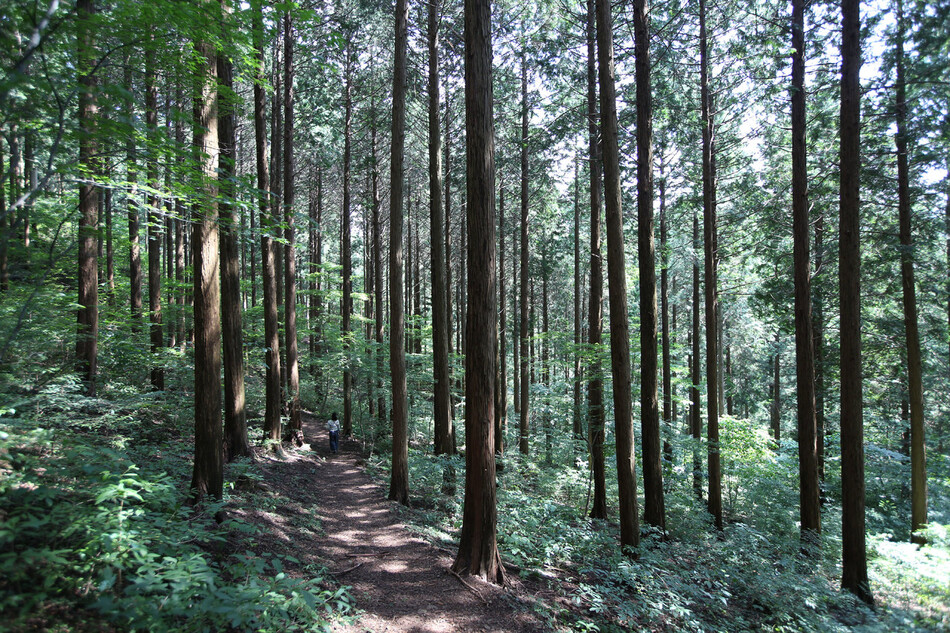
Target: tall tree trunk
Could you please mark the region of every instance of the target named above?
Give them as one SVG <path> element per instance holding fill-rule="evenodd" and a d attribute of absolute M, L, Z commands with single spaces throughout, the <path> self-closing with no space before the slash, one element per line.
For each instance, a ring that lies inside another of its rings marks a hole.
<path fill-rule="evenodd" d="M 580 157 L 576 155 L 574 169 L 574 229 L 573 233 L 574 269 L 574 304 L 573 308 L 574 314 L 573 384 L 573 409 L 572 430 L 574 450 L 578 451 L 584 439 L 581 405 L 581 392 L 582 370 L 580 347 L 582 338 L 582 293 L 580 246 L 580 224 L 579 169 Z"/>
<path fill-rule="evenodd" d="M 175 278 L 177 290 L 176 297 L 177 313 L 175 327 L 177 331 L 176 338 L 183 350 L 186 342 L 186 322 L 185 307 L 187 299 L 184 287 L 185 283 L 186 240 L 185 229 L 187 208 L 184 201 L 180 196 L 176 196 L 175 203 Z M 184 125 L 184 87 L 180 77 L 176 81 L 176 105 L 179 112 L 174 125 L 175 133 L 175 142 L 180 147 L 184 147 L 186 139 Z"/>
<path fill-rule="evenodd" d="M 706 331 L 707 404 L 708 474 L 709 479 L 707 505 L 717 529 L 722 531 L 723 525 L 721 488 L 721 469 L 719 439 L 719 417 L 718 324 L 719 320 L 718 305 L 718 265 L 716 215 L 716 179 L 714 125 L 708 74 L 709 65 L 707 44 L 705 0 L 700 0 L 700 56 L 702 115 L 703 125 L 703 214 Z"/>
<path fill-rule="evenodd" d="M 411 182 L 407 177 L 406 190 L 406 237 L 405 242 L 406 254 L 405 258 L 406 282 L 404 286 L 404 300 L 407 314 L 410 318 L 406 330 L 406 344 L 408 353 L 414 353 L 415 323 L 411 317 L 414 313 L 413 302 L 413 269 L 412 265 L 414 252 L 413 243 L 412 203 L 411 188 Z"/>
<path fill-rule="evenodd" d="M 445 229 L 445 219 L 442 212 L 442 132 L 439 121 L 439 22 L 438 3 L 432 2 L 428 3 L 429 82 L 429 254 L 432 265 L 432 348 L 435 436 L 433 440 L 436 455 L 451 455 L 456 447 L 452 443 L 452 409 L 449 364 L 448 315 L 445 298 L 448 291 L 445 281 L 445 245 L 443 233 Z"/>
<path fill-rule="evenodd" d="M 259 202 L 259 219 L 261 231 L 262 277 L 263 289 L 265 343 L 266 352 L 265 397 L 265 413 L 264 424 L 265 440 L 270 442 L 273 450 L 280 453 L 281 427 L 281 387 L 276 278 L 277 278 L 275 247 L 272 233 L 275 229 L 269 193 L 268 161 L 266 147 L 265 92 L 264 88 L 266 80 L 263 20 L 261 0 L 256 0 L 253 17 L 254 45 L 259 66 L 254 88 L 254 103 L 257 186 L 261 194 Z"/>
<path fill-rule="evenodd" d="M 135 135 L 130 134 L 127 138 L 126 145 L 126 161 L 128 188 L 126 200 L 129 232 L 129 262 L 131 326 L 134 333 L 140 332 L 143 302 L 142 297 L 142 271 L 140 247 L 140 224 L 137 200 L 137 179 Z M 130 91 L 134 90 L 131 60 L 131 53 L 127 52 L 123 60 L 123 85 Z M 127 102 L 127 110 L 125 114 L 129 121 L 134 120 L 134 99 L 130 97 Z M 184 142 L 183 137 L 180 142 Z"/>
<path fill-rule="evenodd" d="M 9 290 L 9 227 L 6 200 L 6 181 L 4 177 L 0 175 L 0 292 L 5 292 Z M 3 139 L 2 128 L 0 128 L 0 174 L 6 174 L 3 156 Z"/>
<path fill-rule="evenodd" d="M 420 242 L 421 244 L 420 233 L 421 221 L 418 217 L 418 198 L 417 200 L 417 210 L 413 233 L 413 254 L 412 258 L 413 274 L 413 281 L 412 285 L 413 293 L 413 352 L 416 354 L 422 354 L 422 285 L 423 287 L 420 262 L 421 253 Z"/>
<path fill-rule="evenodd" d="M 285 247 L 284 278 L 285 302 L 285 331 L 287 366 L 289 423 L 295 446 L 302 446 L 304 441 L 301 416 L 298 349 L 296 315 L 296 258 L 294 204 L 295 200 L 294 177 L 293 132 L 294 128 L 293 53 L 292 19 L 289 11 L 284 17 L 284 76 L 283 159 L 283 180 L 284 236 L 287 243 Z"/>
<path fill-rule="evenodd" d="M 277 305 L 278 332 L 281 379 L 280 404 L 282 412 L 286 412 L 286 398 L 289 386 L 286 353 L 286 330 L 283 326 L 285 317 L 282 313 L 285 293 L 284 284 L 284 266 L 286 250 L 281 229 L 282 221 L 283 177 L 283 114 L 281 103 L 283 82 L 281 68 L 281 39 L 278 35 L 273 41 L 272 68 L 274 89 L 271 99 L 270 121 L 272 150 L 270 157 L 271 168 L 270 173 L 270 212 L 272 220 L 272 231 L 275 238 L 273 244 L 275 263 L 275 286 Z"/>
<path fill-rule="evenodd" d="M 454 572 L 472 575 L 502 585 L 505 578 L 496 538 L 496 491 L 494 447 L 494 413 L 496 321 L 494 170 L 494 133 L 492 83 L 491 15 L 490 0 L 465 0 L 465 80 L 467 167 L 467 226 L 469 235 L 467 340 L 465 392 L 466 396 L 466 473 L 463 518 L 458 555 L 452 566 Z"/>
<path fill-rule="evenodd" d="M 634 14 L 637 138 L 638 252 L 640 295 L 641 381 L 641 420 L 644 498 L 644 522 L 665 530 L 665 519 L 659 406 L 658 399 L 657 299 L 655 255 L 653 197 L 653 140 L 651 66 L 649 51 L 649 25 L 647 0 L 634 0 Z"/>
<path fill-rule="evenodd" d="M 194 148 L 201 165 L 200 200 L 197 207 L 192 240 L 194 284 L 195 356 L 195 453 L 190 499 L 196 503 L 206 496 L 215 499 L 223 497 L 223 458 L 221 404 L 221 333 L 217 175 L 219 160 L 218 133 L 217 63 L 214 45 L 200 40 L 196 45 L 200 58 L 194 96 L 194 117 L 195 123 Z M 215 6 L 206 1 L 208 8 Z"/>
<path fill-rule="evenodd" d="M 146 44 L 145 59 L 145 91 L 146 105 L 145 109 L 147 134 L 150 141 L 147 156 L 146 176 L 149 192 L 147 197 L 148 217 L 147 239 L 150 342 L 153 363 L 158 363 L 157 355 L 163 346 L 162 310 L 161 305 L 161 247 L 162 241 L 161 228 L 163 224 L 159 207 L 160 202 L 157 193 L 159 186 L 158 162 L 154 148 L 157 141 L 157 87 L 155 83 L 154 52 L 154 39 L 150 38 Z M 154 364 L 151 370 L 151 383 L 153 388 L 160 391 L 164 389 L 164 370 L 159 364 Z"/>
<path fill-rule="evenodd" d="M 91 397 L 96 395 L 98 318 L 98 297 L 97 228 L 99 191 L 94 182 L 98 172 L 96 133 L 98 112 L 97 97 L 97 80 L 94 73 L 97 54 L 95 48 L 95 36 L 92 23 L 96 12 L 94 0 L 77 0 L 77 70 L 79 74 L 79 161 L 82 177 L 79 187 L 78 264 L 78 306 L 76 353 L 79 373 L 84 384 L 85 393 Z"/>
<path fill-rule="evenodd" d="M 343 433 L 345 437 L 352 435 L 352 372 L 350 367 L 351 339 L 351 316 L 353 309 L 352 289 L 351 200 L 351 177 L 352 79 L 352 56 L 349 44 L 347 46 L 344 85 L 344 144 L 343 167 L 343 204 L 341 222 L 342 242 L 341 246 L 342 272 L 342 333 L 344 354 L 343 389 L 344 404 Z"/>
<path fill-rule="evenodd" d="M 839 254 L 840 334 L 840 389 L 842 512 L 842 586 L 869 604 L 874 602 L 868 579 L 866 547 L 862 376 L 860 282 L 860 73 L 861 57 L 859 0 L 841 0 L 842 16 L 840 137 Z"/>
<path fill-rule="evenodd" d="M 229 101 L 222 101 L 219 107 L 221 198 L 219 205 L 220 229 L 222 344 L 224 367 L 224 446 L 225 458 L 229 463 L 239 457 L 253 457 L 253 452 L 249 443 L 246 420 L 241 292 L 240 285 L 241 275 L 239 253 L 240 220 L 233 203 L 237 148 L 235 135 L 236 129 L 236 115 L 234 107 Z M 217 64 L 220 84 L 227 93 L 233 90 L 233 73 L 231 60 L 222 55 L 218 57 Z"/>
<path fill-rule="evenodd" d="M 660 211 L 661 267 L 661 328 L 663 375 L 663 414 L 662 412 L 664 438 L 663 443 L 663 458 L 666 471 L 670 476 L 673 465 L 672 430 L 674 415 L 673 408 L 671 354 L 670 330 L 669 283 L 669 247 L 668 243 L 666 197 L 665 158 L 661 151 L 659 169 L 660 178 L 658 182 Z"/>
<path fill-rule="evenodd" d="M 320 200 L 322 183 L 322 168 L 315 166 L 308 196 L 308 276 L 310 277 L 309 294 L 307 301 L 307 314 L 309 334 L 308 341 L 309 365 L 310 373 L 313 374 L 317 363 L 317 350 L 319 310 L 320 303 L 319 292 L 319 268 L 317 264 L 318 231 L 321 219 L 318 201 Z"/>
<path fill-rule="evenodd" d="M 693 459 L 693 489 L 697 499 L 702 500 L 703 496 L 703 480 L 702 465 L 700 455 L 700 445 L 702 434 L 701 403 L 700 391 L 701 367 L 700 329 L 701 325 L 700 282 L 699 262 L 701 258 L 700 250 L 699 225 L 698 214 L 694 210 L 693 221 L 692 311 L 691 348 L 690 364 L 691 374 L 690 401 L 689 415 L 690 423 L 690 433 L 693 439 L 692 455 Z"/>
<path fill-rule="evenodd" d="M 918 320 L 914 271 L 914 248 L 911 230 L 911 204 L 909 186 L 909 175 L 906 120 L 907 111 L 904 61 L 904 27 L 903 0 L 898 0 L 896 59 L 896 131 L 895 142 L 897 151 L 899 228 L 901 248 L 901 269 L 910 413 L 911 459 L 911 542 L 923 544 L 927 541 L 921 531 L 927 523 L 927 489 L 921 354 L 918 327 Z"/>
<path fill-rule="evenodd" d="M 29 251 L 31 244 L 31 220 L 33 209 L 33 201 L 38 189 L 38 177 L 35 158 L 35 133 L 30 129 L 24 129 L 24 176 L 25 200 L 21 206 L 22 234 L 26 260 L 29 261 L 30 257 Z"/>
<path fill-rule="evenodd" d="M 105 251 L 106 263 L 107 300 L 110 307 L 115 307 L 116 303 L 115 290 L 115 272 L 113 222 L 113 211 L 112 188 L 108 188 L 105 192 L 105 203 L 104 201 L 106 232 L 106 247 Z M 3 201 L 0 199 L 0 209 L 4 208 Z M 0 172 L 2 172 L 2 161 L 0 161 Z M 111 169 L 107 176 L 111 179 Z"/>
<path fill-rule="evenodd" d="M 377 383 L 379 390 L 377 409 L 378 420 L 381 427 L 385 424 L 387 418 L 386 413 L 386 400 L 383 389 L 384 361 L 383 345 L 384 339 L 384 319 L 383 308 L 384 302 L 383 283 L 382 247 L 380 211 L 379 176 L 379 165 L 376 142 L 377 136 L 375 102 L 372 113 L 371 137 L 372 165 L 372 223 L 374 290 L 374 329 L 376 345 L 376 366 L 378 378 Z"/>
<path fill-rule="evenodd" d="M 820 212 L 815 222 L 815 274 L 813 279 L 816 283 L 812 285 L 813 293 L 813 323 L 815 384 L 816 460 L 819 482 L 825 482 L 824 448 L 825 422 L 824 406 L 825 396 L 825 385 L 824 322 L 823 297 L 818 278 L 823 268 L 823 250 L 824 214 Z M 819 495 L 821 498 L 821 490 L 819 484 Z"/>
<path fill-rule="evenodd" d="M 445 81 L 446 118 L 445 147 L 445 252 L 446 302 L 448 351 L 451 358 L 453 352 L 453 298 L 451 232 L 451 143 L 451 115 L 450 98 L 448 78 L 446 76 Z M 453 367 L 450 365 L 450 375 Z M 453 403 L 453 418 L 454 416 L 454 401 Z"/>
<path fill-rule="evenodd" d="M 617 117 L 611 7 L 609 0 L 596 0 L 596 11 L 601 107 L 601 122 L 605 193 L 609 305 L 610 315 L 610 340 L 616 432 L 616 450 L 619 493 L 620 527 L 621 548 L 629 555 L 639 544 L 639 524 L 635 464 L 629 330 L 627 310 L 626 261 L 624 253 L 619 160 L 618 124 Z"/>
<path fill-rule="evenodd" d="M 593 494 L 590 516 L 596 519 L 607 519 L 605 459 L 604 452 L 605 425 L 604 420 L 602 371 L 599 348 L 601 344 L 603 325 L 603 262 L 601 232 L 602 180 L 601 152 L 599 134 L 596 86 L 596 25 L 594 0 L 587 0 L 587 19 L 586 26 L 587 48 L 587 95 L 588 145 L 590 177 L 590 288 L 588 317 L 589 321 L 588 340 L 591 346 L 588 388 L 589 437 L 593 486 Z"/>
<path fill-rule="evenodd" d="M 526 43 L 522 43 L 521 64 L 521 141 L 520 154 L 521 176 L 521 218 L 520 229 L 521 235 L 520 268 L 521 301 L 520 310 L 521 323 L 520 330 L 520 385 L 519 452 L 523 455 L 529 454 L 529 432 L 530 414 L 529 337 L 530 333 L 529 312 L 530 295 L 529 288 L 529 257 L 528 226 L 529 198 L 527 137 L 528 131 L 527 76 L 527 68 L 525 56 Z"/>
<path fill-rule="evenodd" d="M 506 230 L 504 208 L 504 181 L 499 181 L 499 264 L 498 268 L 499 290 L 499 348 L 498 395 L 497 400 L 499 404 L 497 413 L 495 447 L 496 454 L 501 455 L 504 451 L 505 432 L 507 428 L 507 347 L 507 308 L 505 277 L 506 273 L 505 258 L 505 234 Z"/>
<path fill-rule="evenodd" d="M 512 347 L 513 351 L 513 409 L 515 414 L 519 416 L 519 427 L 520 429 L 521 393 L 520 368 L 520 342 L 521 332 L 519 316 L 519 294 L 518 290 L 520 277 L 519 262 L 520 244 L 520 231 L 513 233 L 512 246 L 512 267 L 513 271 L 512 298 L 511 311 L 512 309 L 513 341 Z"/>
<path fill-rule="evenodd" d="M 542 401 L 542 423 L 544 427 L 545 443 L 545 462 L 548 466 L 553 464 L 553 436 L 552 421 L 550 413 L 550 347 L 548 343 L 549 327 L 549 292 L 550 264 L 547 244 L 542 254 L 542 328 L 541 355 L 541 382 L 544 386 L 544 395 Z"/>
<path fill-rule="evenodd" d="M 779 333 L 777 330 L 775 340 L 775 354 L 772 359 L 772 365 L 773 377 L 771 393 L 772 399 L 770 406 L 770 419 L 772 434 L 775 444 L 775 449 L 779 451 L 781 440 L 781 383 L 780 360 L 780 346 Z"/>
<path fill-rule="evenodd" d="M 408 9 L 406 0 L 396 0 L 395 15 L 395 42 L 393 84 L 390 215 L 391 228 L 390 233 L 390 362 L 393 400 L 392 407 L 393 442 L 391 475 L 389 499 L 407 506 L 409 494 L 408 471 L 408 431 L 407 386 L 405 348 L 405 314 L 403 298 L 403 272 L 404 268 L 403 237 L 404 166 L 407 35 Z"/>

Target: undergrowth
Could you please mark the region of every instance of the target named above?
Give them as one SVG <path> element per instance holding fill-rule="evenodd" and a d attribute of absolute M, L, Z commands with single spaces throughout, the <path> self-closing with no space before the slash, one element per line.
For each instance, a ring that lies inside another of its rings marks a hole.
<path fill-rule="evenodd" d="M 0 618 L 12 631 L 44 630 L 59 626 L 67 630 L 174 631 L 324 631 L 332 614 L 349 610 L 348 596 L 320 569 L 308 569 L 308 574 L 288 574 L 284 567 L 300 567 L 297 559 L 262 551 L 253 544 L 258 527 L 232 518 L 219 525 L 213 518 L 219 504 L 193 508 L 185 502 L 191 461 L 187 441 L 190 421 L 186 404 L 130 390 L 111 393 L 112 400 L 82 398 L 68 382 L 52 381 L 36 395 L 8 401 L 0 422 Z M 227 496 L 220 504 L 240 500 Z"/>
<path fill-rule="evenodd" d="M 789 455 L 771 450 L 749 450 L 750 438 L 739 434 L 747 453 L 724 468 L 731 497 L 729 520 L 722 534 L 715 533 L 704 504 L 693 495 L 691 477 L 680 469 L 666 473 L 666 534 L 642 525 L 642 542 L 635 559 L 619 554 L 616 518 L 606 522 L 586 518 L 589 489 L 587 464 L 582 458 L 548 467 L 509 450 L 498 473 L 498 545 L 509 571 L 545 585 L 560 598 L 535 602 L 534 609 L 552 631 L 854 631 L 947 630 L 950 625 L 950 544 L 946 529 L 935 525 L 928 534 L 930 545 L 922 549 L 882 536 L 870 540 L 872 585 L 879 602 L 875 611 L 840 589 L 840 515 L 833 505 L 825 510 L 823 548 L 803 555 L 796 524 L 797 501 Z M 464 460 L 459 457 L 435 457 L 413 447 L 409 453 L 414 529 L 446 548 L 455 548 L 461 524 L 463 496 L 460 480 L 453 493 L 445 495 L 446 473 L 463 478 Z M 369 469 L 379 478 L 388 477 L 386 460 L 370 460 Z M 616 482 L 608 482 L 608 499 L 616 499 Z M 692 451 L 688 441 L 676 447 L 680 455 Z"/>

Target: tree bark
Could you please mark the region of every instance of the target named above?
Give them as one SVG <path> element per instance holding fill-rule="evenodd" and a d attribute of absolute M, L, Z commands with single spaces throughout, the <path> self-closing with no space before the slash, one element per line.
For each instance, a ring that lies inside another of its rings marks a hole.
<path fill-rule="evenodd" d="M 692 317 L 690 365 L 691 375 L 689 418 L 690 422 L 689 427 L 693 443 L 692 453 L 693 461 L 693 489 L 697 499 L 702 500 L 703 496 L 703 481 L 702 464 L 700 456 L 700 446 L 702 435 L 701 402 L 700 390 L 701 376 L 701 356 L 700 335 L 701 319 L 699 262 L 701 258 L 700 251 L 699 225 L 698 214 L 694 210 L 692 235 L 693 247 L 692 288 Z"/>
<path fill-rule="evenodd" d="M 841 0 L 842 14 L 840 138 L 839 251 L 840 341 L 840 390 L 842 510 L 842 586 L 868 603 L 874 603 L 868 578 L 866 547 L 862 372 L 860 282 L 860 81 L 859 76 L 861 61 L 860 26 L 860 0 Z"/>
<path fill-rule="evenodd" d="M 596 11 L 601 107 L 601 122 L 605 193 L 609 306 L 610 312 L 610 340 L 616 432 L 616 450 L 619 492 L 620 532 L 621 549 L 630 556 L 639 544 L 639 524 L 635 464 L 629 330 L 627 310 L 626 261 L 624 253 L 617 113 L 611 7 L 609 0 L 596 0 Z"/>
<path fill-rule="evenodd" d="M 287 243 L 285 247 L 284 276 L 284 286 L 285 332 L 287 367 L 289 424 L 294 444 L 300 447 L 304 442 L 301 415 L 298 349 L 296 317 L 296 258 L 294 204 L 295 200 L 294 175 L 293 132 L 294 128 L 293 55 L 292 18 L 288 12 L 284 18 L 284 58 L 283 177 L 284 237 Z"/>
<path fill-rule="evenodd" d="M 498 302 L 499 310 L 499 332 L 498 353 L 495 358 L 498 365 L 498 376 L 496 394 L 495 450 L 496 455 L 502 455 L 504 451 L 504 434 L 507 424 L 507 407 L 506 336 L 507 330 L 506 309 L 505 274 L 505 231 L 504 196 L 504 184 L 500 178 L 499 187 L 499 221 L 498 225 L 499 239 L 498 251 L 499 255 L 498 272 L 499 294 Z"/>
<path fill-rule="evenodd" d="M 773 376 L 771 393 L 772 399 L 770 406 L 770 421 L 772 433 L 775 445 L 775 450 L 779 450 L 781 439 L 781 383 L 780 360 L 780 347 L 779 332 L 776 330 L 775 345 L 775 353 L 772 359 L 772 368 Z"/>
<path fill-rule="evenodd" d="M 673 413 L 672 376 L 671 359 L 669 289 L 669 252 L 667 222 L 665 165 L 663 154 L 661 150 L 659 169 L 660 176 L 658 181 L 660 210 L 661 274 L 660 290 L 661 300 L 661 330 L 663 373 L 662 377 L 663 385 L 663 410 L 662 414 L 664 438 L 663 443 L 663 456 L 664 466 L 668 474 L 672 475 L 673 460 L 672 435 Z"/>
<path fill-rule="evenodd" d="M 716 215 L 716 179 L 714 125 L 708 74 L 708 59 L 705 0 L 700 0 L 700 56 L 702 115 L 703 125 L 703 213 L 706 332 L 708 473 L 709 478 L 707 504 L 709 512 L 713 515 L 716 528 L 722 531 L 723 525 L 721 489 L 721 469 L 719 439 L 718 294 L 718 265 Z"/>
<path fill-rule="evenodd" d="M 574 451 L 578 452 L 584 439 L 581 405 L 582 366 L 580 353 L 582 338 L 582 298 L 580 229 L 579 168 L 580 157 L 576 155 L 574 166 L 574 207 L 573 230 L 573 285 L 574 339 L 572 388 L 573 386 L 572 429 L 572 435 Z"/>
<path fill-rule="evenodd" d="M 129 189 L 126 197 L 129 233 L 129 264 L 131 325 L 133 333 L 140 332 L 143 302 L 142 297 L 142 271 L 140 247 L 140 223 L 137 202 L 137 180 L 135 135 L 129 134 L 126 143 L 126 165 L 127 171 L 126 178 L 129 184 Z M 127 90 L 133 91 L 133 79 L 131 63 L 131 53 L 126 53 L 123 62 L 124 84 Z M 130 97 L 127 103 L 126 117 L 131 121 L 134 117 L 134 99 Z"/>
<path fill-rule="evenodd" d="M 408 476 L 408 434 L 407 385 L 405 350 L 405 324 L 403 271 L 404 267 L 403 230 L 405 121 L 407 36 L 408 8 L 406 0 L 396 0 L 395 15 L 395 42 L 393 84 L 391 168 L 390 224 L 390 362 L 393 400 L 392 410 L 393 441 L 391 478 L 388 498 L 408 506 L 409 489 Z"/>
<path fill-rule="evenodd" d="M 904 23 L 903 0 L 898 1 L 896 60 L 896 130 L 895 141 L 897 152 L 899 230 L 901 247 L 901 268 L 903 307 L 907 359 L 908 393 L 910 411 L 911 461 L 911 541 L 923 545 L 926 541 L 922 531 L 927 523 L 927 488 L 921 353 L 920 346 L 914 270 L 914 247 L 911 229 L 911 205 L 909 185 L 910 178 L 908 165 L 906 84 L 904 62 Z"/>
<path fill-rule="evenodd" d="M 603 322 L 603 263 L 601 229 L 602 168 L 599 135 L 596 84 L 596 25 L 594 0 L 587 0 L 587 94 L 588 146 L 590 169 L 590 288 L 588 317 L 589 321 L 588 340 L 590 344 L 588 394 L 589 437 L 593 486 L 593 494 L 590 516 L 596 519 L 607 519 L 605 460 L 604 455 L 604 421 L 602 369 L 599 349 L 602 340 Z"/>
<path fill-rule="evenodd" d="M 352 435 L 352 373 L 350 362 L 353 301 L 352 296 L 352 255 L 351 232 L 351 158 L 352 114 L 352 55 L 348 43 L 346 53 L 344 85 L 344 141 L 343 164 L 343 203 L 341 219 L 342 301 L 342 335 L 344 355 L 343 386 L 344 407 L 343 426 L 343 433 L 345 437 Z"/>
<path fill-rule="evenodd" d="M 824 483 L 825 477 L 824 450 L 825 420 L 824 408 L 825 394 L 824 314 L 824 303 L 819 281 L 819 276 L 823 268 L 823 250 L 824 214 L 820 212 L 815 222 L 814 238 L 815 242 L 815 274 L 813 278 L 813 325 L 814 347 L 815 387 L 816 458 L 819 481 Z M 819 485 L 819 494 L 821 498 L 821 489 Z"/>
<path fill-rule="evenodd" d="M 259 66 L 254 88 L 254 103 L 257 179 L 257 187 L 261 194 L 259 202 L 259 219 L 261 230 L 262 277 L 263 293 L 265 341 L 266 352 L 265 397 L 265 413 L 264 424 L 265 440 L 270 442 L 273 450 L 279 453 L 281 436 L 280 393 L 281 386 L 276 277 L 275 247 L 271 233 L 274 229 L 274 220 L 271 210 L 266 138 L 265 103 L 265 88 L 266 78 L 263 21 L 261 0 L 257 0 L 254 10 L 254 45 Z"/>
<path fill-rule="evenodd" d="M 476 576 L 493 583 L 504 584 L 505 578 L 496 538 L 496 491 L 494 445 L 494 413 L 496 321 L 494 170 L 494 135 L 492 81 L 491 16 L 490 0 L 465 0 L 465 76 L 467 183 L 467 224 L 469 239 L 468 310 L 466 336 L 466 473 L 463 518 L 458 555 L 452 567 L 453 572 Z"/>
<path fill-rule="evenodd" d="M 147 239 L 150 349 L 153 356 L 153 366 L 151 370 L 151 383 L 153 388 L 160 391 L 164 390 L 164 370 L 158 363 L 157 357 L 163 345 L 162 309 L 161 304 L 161 245 L 163 240 L 161 230 L 163 224 L 159 207 L 160 202 L 157 193 L 159 186 L 158 162 L 153 144 L 157 142 L 157 87 L 155 82 L 154 39 L 150 37 L 146 44 L 145 59 L 145 109 L 147 133 L 151 142 L 147 152 L 146 178 L 149 191 L 147 196 L 148 218 Z"/>
<path fill-rule="evenodd" d="M 243 327 L 240 284 L 241 276 L 239 253 L 240 220 L 233 203 L 236 154 L 236 115 L 234 107 L 229 101 L 222 101 L 219 112 L 220 146 L 221 201 L 219 205 L 220 229 L 222 344 L 224 367 L 224 446 L 225 458 L 229 463 L 239 457 L 254 457 L 249 441 L 246 420 L 243 342 Z M 217 61 L 220 83 L 226 92 L 233 90 L 233 73 L 231 60 L 220 55 Z"/>
<path fill-rule="evenodd" d="M 519 451 L 523 456 L 529 454 L 529 435 L 530 413 L 529 336 L 530 332 L 529 309 L 529 253 L 528 230 L 529 196 L 528 153 L 527 146 L 528 138 L 527 69 L 525 55 L 526 44 L 522 42 L 521 67 L 521 141 L 520 154 L 521 176 L 521 211 L 520 276 L 521 294 L 520 315 L 521 319 L 520 334 L 520 384 Z"/>
<path fill-rule="evenodd" d="M 382 387 L 384 371 L 384 355 L 383 351 L 384 333 L 384 319 L 383 306 L 384 302 L 383 285 L 382 246 L 380 213 L 379 176 L 379 163 L 377 153 L 376 136 L 377 138 L 375 103 L 373 107 L 371 131 L 372 171 L 372 223 L 374 291 L 374 330 L 376 345 L 376 366 L 378 378 L 379 395 L 377 405 L 377 418 L 381 427 L 386 421 L 386 399 Z"/>
<path fill-rule="evenodd" d="M 634 0 L 634 17 L 637 132 L 638 253 L 640 296 L 641 382 L 641 420 L 644 498 L 644 522 L 665 530 L 665 518 L 659 405 L 658 401 L 657 296 L 655 261 L 653 194 L 653 140 L 651 66 L 649 51 L 649 22 L 647 0 Z"/>
<path fill-rule="evenodd" d="M 76 358 L 85 393 L 92 398 L 96 395 L 98 318 L 98 276 L 97 247 L 99 191 L 95 184 L 98 169 L 96 133 L 98 112 L 96 92 L 97 84 L 94 68 L 97 55 L 95 50 L 96 42 L 92 23 L 96 10 L 94 0 L 77 0 L 77 70 L 79 74 L 79 165 L 82 172 L 82 179 L 79 186 L 78 263 L 78 302 L 79 306 L 77 322 Z"/>
<path fill-rule="evenodd" d="M 223 458 L 221 404 L 221 333 L 217 180 L 217 170 L 219 162 L 218 131 L 217 63 L 214 45 L 199 40 L 195 45 L 200 55 L 194 98 L 195 133 L 194 146 L 201 165 L 200 200 L 196 208 L 192 243 L 194 279 L 195 361 L 195 451 L 190 501 L 196 503 L 207 497 L 221 500 L 223 493 Z"/>

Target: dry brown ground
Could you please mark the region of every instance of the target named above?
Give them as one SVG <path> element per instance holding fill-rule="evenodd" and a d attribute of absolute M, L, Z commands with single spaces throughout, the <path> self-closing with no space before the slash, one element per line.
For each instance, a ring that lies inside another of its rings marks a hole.
<path fill-rule="evenodd" d="M 338 582 L 349 587 L 359 614 L 353 621 L 336 622 L 332 630 L 339 633 L 363 633 L 510 632 L 515 633 L 543 631 L 544 627 L 523 605 L 529 591 L 513 578 L 512 586 L 505 589 L 470 578 L 461 579 L 451 574 L 452 554 L 431 545 L 409 531 L 397 516 L 395 504 L 386 499 L 387 491 L 372 481 L 362 468 L 361 447 L 356 441 L 341 441 L 340 453 L 331 456 L 323 421 L 304 414 L 304 432 L 311 446 L 289 451 L 283 460 L 264 456 L 261 465 L 265 475 L 265 486 L 275 505 L 270 511 L 243 509 L 236 512 L 257 523 L 264 523 L 266 536 L 261 539 L 263 548 L 290 554 L 301 560 L 301 570 L 308 564 L 326 565 Z M 302 527 L 306 513 L 317 515 L 322 529 L 313 530 Z"/>

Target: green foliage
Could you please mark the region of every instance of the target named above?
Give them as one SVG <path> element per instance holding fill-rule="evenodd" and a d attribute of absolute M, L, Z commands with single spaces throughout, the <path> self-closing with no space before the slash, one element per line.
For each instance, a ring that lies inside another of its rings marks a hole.
<path fill-rule="evenodd" d="M 558 599 L 535 598 L 532 607 L 552 631 L 674 630 L 679 631 L 849 631 L 928 630 L 947 626 L 949 549 L 946 526 L 932 524 L 927 534 L 930 545 L 922 549 L 884 536 L 870 540 L 872 585 L 883 606 L 874 613 L 849 594 L 839 592 L 840 509 L 830 505 L 824 510 L 822 548 L 803 555 L 797 524 L 797 444 L 788 441 L 777 447 L 759 422 L 726 416 L 722 417 L 722 453 L 729 522 L 721 535 L 715 533 L 703 501 L 697 500 L 692 489 L 692 439 L 673 437 L 674 465 L 666 477 L 667 536 L 646 528 L 636 560 L 619 555 L 616 523 L 588 520 L 584 515 L 589 492 L 589 475 L 584 458 L 566 466 L 572 453 L 567 442 L 556 443 L 555 466 L 547 465 L 540 436 L 532 445 L 533 454 L 525 457 L 510 449 L 502 458 L 498 478 L 498 545 L 510 571 L 557 594 Z M 461 457 L 436 457 L 411 447 L 409 454 L 412 500 L 409 516 L 418 531 L 442 547 L 454 548 L 461 524 L 462 485 L 446 495 L 446 476 L 461 477 L 464 470 Z M 882 493 L 908 477 L 902 460 L 869 449 L 869 482 L 878 479 Z M 836 472 L 836 436 L 828 437 L 828 491 L 840 488 Z M 878 493 L 869 486 L 869 508 L 881 505 L 880 513 L 896 526 L 902 510 L 870 497 Z M 370 471 L 383 480 L 388 476 L 388 456 L 369 461 Z M 884 526 L 869 509 L 869 522 L 874 532 Z M 608 499 L 616 499 L 616 482 L 608 478 Z M 705 444 L 697 446 L 705 463 Z"/>
<path fill-rule="evenodd" d="M 171 405 L 126 394 L 120 402 L 96 401 L 100 407 L 122 408 L 138 397 L 140 406 L 135 416 L 113 412 L 91 416 L 82 414 L 83 399 L 59 383 L 49 386 L 23 409 L 45 413 L 42 424 L 33 416 L 3 417 L 0 435 L 0 611 L 13 628 L 28 627 L 33 615 L 58 604 L 91 618 L 101 617 L 123 631 L 205 631 L 209 630 L 304 631 L 327 630 L 327 619 L 350 608 L 345 591 L 335 586 L 319 568 L 289 574 L 284 566 L 300 567 L 298 560 L 258 550 L 252 543 L 257 527 L 231 518 L 219 526 L 212 518 L 220 503 L 197 509 L 189 507 L 179 486 L 189 467 L 178 438 L 189 420 L 177 419 L 162 411 Z"/>

